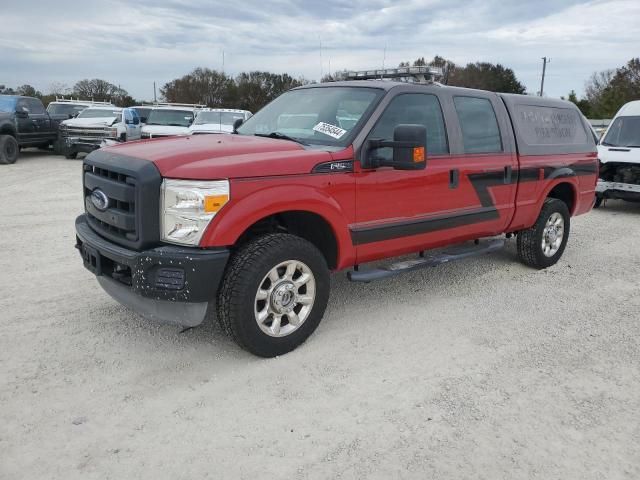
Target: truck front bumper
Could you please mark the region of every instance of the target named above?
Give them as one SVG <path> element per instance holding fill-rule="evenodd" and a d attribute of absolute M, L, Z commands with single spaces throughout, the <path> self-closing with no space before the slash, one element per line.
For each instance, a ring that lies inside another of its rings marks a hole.
<path fill-rule="evenodd" d="M 209 304 L 214 301 L 230 253 L 228 249 L 205 249 L 170 246 L 165 246 L 143 251 L 129 250 L 105 239 L 92 231 L 84 214 L 76 218 L 76 247 L 80 252 L 85 267 L 95 275 L 103 289 L 118 302 L 150 319 L 187 326 L 198 326 L 205 318 Z"/>
<path fill-rule="evenodd" d="M 118 139 L 112 138 L 92 138 L 70 137 L 64 137 L 62 142 L 67 153 L 90 153 L 100 148 L 115 145 L 120 143 Z"/>
<path fill-rule="evenodd" d="M 640 185 L 616 182 L 611 182 L 602 180 L 598 180 L 596 188 L 596 195 L 603 198 L 630 200 L 640 200 Z"/>

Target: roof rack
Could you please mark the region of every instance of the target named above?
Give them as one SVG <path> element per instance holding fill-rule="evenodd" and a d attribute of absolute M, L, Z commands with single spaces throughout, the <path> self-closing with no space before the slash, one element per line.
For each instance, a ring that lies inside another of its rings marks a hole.
<path fill-rule="evenodd" d="M 436 83 L 435 78 L 444 76 L 442 68 L 430 66 L 415 66 L 413 67 L 402 67 L 387 69 L 357 71 L 347 72 L 347 80 L 363 80 L 386 79 L 412 79 L 416 83 Z"/>
<path fill-rule="evenodd" d="M 167 107 L 165 106 L 174 107 L 184 107 L 201 108 L 205 108 L 206 106 L 207 105 L 195 104 L 182 103 L 162 102 L 156 102 L 152 105 L 160 107 Z"/>
<path fill-rule="evenodd" d="M 78 98 L 74 99 L 73 97 L 68 98 L 62 97 L 56 97 L 55 102 L 62 103 L 82 103 L 94 105 L 100 105 L 113 106 L 112 102 L 106 101 L 83 100 Z"/>

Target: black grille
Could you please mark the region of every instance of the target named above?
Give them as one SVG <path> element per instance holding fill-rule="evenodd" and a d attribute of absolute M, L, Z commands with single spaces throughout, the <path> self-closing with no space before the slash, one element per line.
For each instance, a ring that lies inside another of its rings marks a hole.
<path fill-rule="evenodd" d="M 88 222 L 92 229 L 104 237 L 122 245 L 138 249 L 158 243 L 159 237 L 159 194 L 161 178 L 153 163 L 143 160 L 120 155 L 108 154 L 100 149 L 85 157 L 83 178 L 84 188 L 85 206 Z M 106 210 L 98 201 L 100 208 L 92 201 L 92 194 L 97 190 L 104 193 L 108 201 Z"/>

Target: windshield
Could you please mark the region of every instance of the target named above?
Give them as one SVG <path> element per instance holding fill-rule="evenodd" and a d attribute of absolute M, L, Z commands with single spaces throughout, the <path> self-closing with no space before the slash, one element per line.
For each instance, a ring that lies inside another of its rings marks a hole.
<path fill-rule="evenodd" d="M 158 125 L 171 126 L 188 127 L 193 123 L 194 115 L 192 111 L 184 110 L 154 109 L 149 115 L 146 124 L 149 125 Z"/>
<path fill-rule="evenodd" d="M 280 136 L 284 135 L 307 144 L 346 146 L 359 125 L 368 115 L 384 92 L 380 89 L 360 87 L 324 87 L 320 88 L 308 88 L 286 92 L 254 115 L 238 129 L 238 133 L 244 135 Z"/>
<path fill-rule="evenodd" d="M 137 112 L 141 122 L 145 123 L 147 120 L 149 115 L 152 110 L 152 108 L 133 107 L 135 108 L 132 109 Z"/>
<path fill-rule="evenodd" d="M 47 108 L 47 112 L 53 115 L 75 115 L 81 112 L 87 108 L 86 106 L 82 105 L 66 104 L 54 103 L 50 103 Z"/>
<path fill-rule="evenodd" d="M 640 116 L 623 116 L 615 119 L 606 136 L 601 143 L 601 145 L 619 147 L 640 147 Z"/>
<path fill-rule="evenodd" d="M 234 123 L 237 119 L 244 120 L 244 114 L 237 112 L 225 112 L 207 111 L 203 111 L 198 114 L 194 123 L 197 125 L 208 124 L 214 124 L 220 126 L 228 126 L 232 127 Z"/>
<path fill-rule="evenodd" d="M 7 112 L 11 113 L 15 112 L 16 108 L 17 99 L 16 97 L 6 96 L 0 95 L 0 112 Z"/>
<path fill-rule="evenodd" d="M 80 113 L 77 118 L 104 118 L 117 117 L 120 115 L 120 111 L 114 110 L 101 109 L 97 109 L 87 108 Z"/>

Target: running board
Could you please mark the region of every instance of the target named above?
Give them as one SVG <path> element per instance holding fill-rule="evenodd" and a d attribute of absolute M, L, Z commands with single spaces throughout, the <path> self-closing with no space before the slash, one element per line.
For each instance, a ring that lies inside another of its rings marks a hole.
<path fill-rule="evenodd" d="M 496 251 L 502 248 L 505 243 L 505 239 L 492 239 L 487 241 L 481 241 L 476 244 L 450 247 L 436 253 L 415 259 L 398 262 L 390 265 L 375 269 L 351 271 L 347 272 L 347 277 L 350 281 L 359 282 L 369 282 L 428 267 L 433 267 L 441 264 L 489 253 Z"/>

